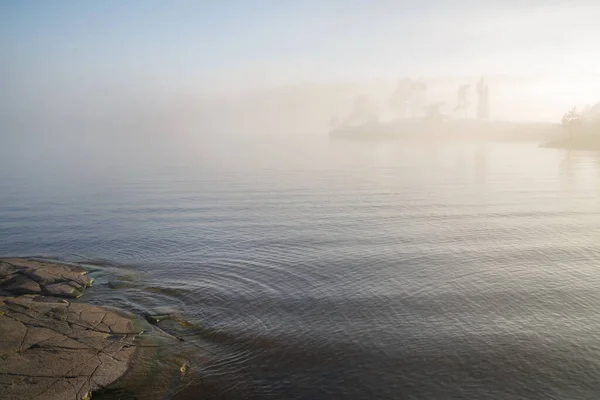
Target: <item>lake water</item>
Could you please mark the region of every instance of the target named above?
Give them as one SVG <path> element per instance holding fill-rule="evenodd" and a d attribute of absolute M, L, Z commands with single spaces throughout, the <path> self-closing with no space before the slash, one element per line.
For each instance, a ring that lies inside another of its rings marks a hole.
<path fill-rule="evenodd" d="M 249 139 L 221 139 L 202 142 L 157 143 L 144 146 L 106 144 L 72 151 L 57 145 L 6 151 L 0 159 L 0 256 L 40 256 L 100 264 L 96 285 L 83 297 L 140 312 L 169 308 L 219 335 L 186 337 L 197 346 L 200 364 L 194 362 L 194 381 L 179 394 L 184 398 L 363 399 L 524 399 L 598 399 L 600 393 L 600 153 L 542 149 L 533 144 L 496 143 L 424 145 L 400 143 L 360 143 L 271 139 L 257 143 Z M 106 284 L 113 279 L 130 279 L 131 288 L 111 289 Z"/>

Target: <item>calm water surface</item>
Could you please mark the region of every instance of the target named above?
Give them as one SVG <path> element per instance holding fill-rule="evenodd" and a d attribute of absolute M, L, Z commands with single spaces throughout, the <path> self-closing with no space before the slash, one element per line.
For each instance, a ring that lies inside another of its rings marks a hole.
<path fill-rule="evenodd" d="M 189 398 L 400 399 L 496 398 L 501 399 L 600 399 L 600 154 L 536 148 L 530 144 L 455 144 L 424 146 L 395 143 L 341 143 L 270 140 L 259 145 L 249 140 L 220 140 L 195 145 L 179 144 L 118 148 L 109 146 L 70 153 L 58 147 L 2 154 L 0 177 L 0 256 L 34 255 L 101 264 L 96 286 L 85 297 L 143 313 L 169 308 L 219 335 L 189 337 L 204 360 L 186 394 Z M 106 282 L 120 278 L 132 280 L 131 288 L 112 290 Z"/>

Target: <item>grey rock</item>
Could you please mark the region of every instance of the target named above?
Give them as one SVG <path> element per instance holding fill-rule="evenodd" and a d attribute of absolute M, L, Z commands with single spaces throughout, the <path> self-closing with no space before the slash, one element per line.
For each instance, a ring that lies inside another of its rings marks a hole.
<path fill-rule="evenodd" d="M 4 284 L 4 290 L 14 294 L 34 294 L 41 293 L 42 291 L 38 283 L 32 280 L 26 276 L 20 275 L 16 275 L 14 278 Z"/>
<path fill-rule="evenodd" d="M 147 323 L 144 319 L 119 309 L 69 301 L 46 296 L 79 297 L 92 282 L 79 267 L 21 259 L 1 259 L 0 264 L 0 400 L 31 399 L 89 399 L 97 390 L 124 391 L 145 399 L 160 399 L 169 397 L 167 393 L 178 391 L 174 385 L 183 384 L 189 364 L 181 355 L 190 351 L 174 345 L 183 343 L 167 333 Z"/>
<path fill-rule="evenodd" d="M 36 294 L 41 293 L 54 296 L 77 298 L 81 296 L 84 290 L 92 285 L 93 279 L 85 275 L 85 271 L 81 267 L 33 260 L 17 259 L 0 260 L 0 290 L 3 292 L 8 292 L 16 294 Z"/>
<path fill-rule="evenodd" d="M 80 297 L 84 293 L 73 286 L 67 283 L 56 283 L 54 284 L 44 286 L 44 293 L 48 295 L 63 297 L 67 297 L 76 298 Z"/>
<path fill-rule="evenodd" d="M 16 268 L 11 265 L 11 264 L 0 261 L 0 280 L 14 274 L 17 271 Z"/>
<path fill-rule="evenodd" d="M 0 298 L 0 354 L 3 360 L 0 366 L 0 398 L 7 399 L 36 398 L 53 399 L 82 399 L 89 393 L 112 383 L 125 373 L 136 351 L 134 340 L 142 331 L 132 317 L 89 304 L 38 302 L 31 296 L 22 296 L 18 298 Z"/>

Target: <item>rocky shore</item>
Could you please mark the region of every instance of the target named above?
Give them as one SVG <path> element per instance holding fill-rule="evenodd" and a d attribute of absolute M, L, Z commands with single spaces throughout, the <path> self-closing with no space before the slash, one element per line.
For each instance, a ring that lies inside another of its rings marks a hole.
<path fill-rule="evenodd" d="M 81 266 L 61 264 L 37 260 L 15 259 L 0 259 L 0 398 L 5 400 L 20 399 L 89 399 L 93 398 L 150 399 L 167 397 L 181 385 L 190 363 L 176 352 L 180 340 L 149 323 L 143 318 L 119 309 L 88 304 L 76 301 L 93 282 Z"/>

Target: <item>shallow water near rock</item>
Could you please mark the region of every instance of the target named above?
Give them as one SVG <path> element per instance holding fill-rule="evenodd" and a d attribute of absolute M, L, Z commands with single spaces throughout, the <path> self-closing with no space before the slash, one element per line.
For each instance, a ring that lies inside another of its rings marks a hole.
<path fill-rule="evenodd" d="M 139 315 L 176 316 L 156 322 L 190 349 L 180 362 L 186 377 L 173 398 L 307 399 L 488 398 L 510 399 L 597 398 L 600 382 L 600 154 L 539 148 L 532 144 L 448 144 L 432 146 L 397 143 L 287 143 L 282 140 L 268 146 L 241 140 L 237 144 L 215 141 L 194 147 L 173 145 L 154 152 L 148 148 L 132 154 L 96 154 L 66 158 L 55 154 L 35 154 L 37 163 L 17 164 L 3 156 L 0 182 L 0 256 L 39 256 L 86 264 L 95 280 L 82 299 L 89 303 L 121 307 Z"/>

